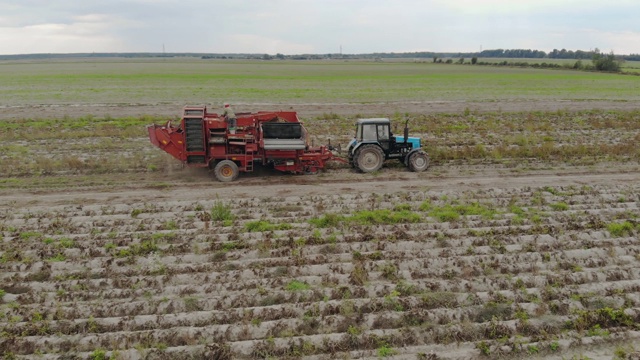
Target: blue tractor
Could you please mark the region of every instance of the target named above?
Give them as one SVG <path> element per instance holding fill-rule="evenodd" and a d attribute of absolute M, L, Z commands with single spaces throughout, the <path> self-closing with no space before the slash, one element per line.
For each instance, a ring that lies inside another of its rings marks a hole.
<path fill-rule="evenodd" d="M 420 172 L 424 171 L 428 168 L 430 163 L 428 154 L 421 147 L 420 137 L 409 137 L 409 131 L 407 126 L 408 120 L 405 123 L 404 132 L 403 136 L 394 136 L 391 131 L 391 121 L 387 118 L 371 118 L 367 119 L 359 119 L 356 124 L 356 137 L 348 144 L 348 156 L 349 162 L 353 167 L 365 173 L 373 172 L 379 170 L 386 159 L 398 159 L 413 172 Z"/>

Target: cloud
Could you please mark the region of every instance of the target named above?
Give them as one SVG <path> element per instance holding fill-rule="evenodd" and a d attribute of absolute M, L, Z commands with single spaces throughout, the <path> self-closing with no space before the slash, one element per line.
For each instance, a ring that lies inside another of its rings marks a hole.
<path fill-rule="evenodd" d="M 603 3 L 599 0 L 323 0 L 117 0 L 101 2 L 74 0 L 0 0 L 0 54 L 47 52 L 161 52 L 164 43 L 168 52 L 236 52 L 282 54 L 311 53 L 336 53 L 342 47 L 345 53 L 424 51 L 465 52 L 499 48 L 529 48 L 547 51 L 558 48 L 587 50 L 591 48 L 612 49 L 621 53 L 640 53 L 639 24 L 636 19 L 640 6 L 636 0 L 617 0 L 612 3 Z"/>
<path fill-rule="evenodd" d="M 118 51 L 123 48 L 124 42 L 119 38 L 109 33 L 109 28 L 114 24 L 120 23 L 106 16 L 99 14 L 88 14 L 75 17 L 76 22 L 68 23 L 44 23 L 14 27 L 0 27 L 0 53 L 6 54 L 37 53 L 97 52 L 103 52 Z M 5 49 L 5 44 L 9 45 Z"/>
<path fill-rule="evenodd" d="M 593 30 L 586 30 L 585 35 L 595 43 L 593 48 L 598 48 L 601 52 L 608 53 L 612 51 L 617 54 L 632 54 L 630 53 L 640 54 L 637 44 L 640 44 L 640 32 L 628 31 L 609 31 L 605 32 Z"/>
<path fill-rule="evenodd" d="M 595 8 L 609 7 L 611 4 L 605 4 L 599 0 L 564 0 L 560 1 L 556 0 L 432 0 L 432 2 L 442 7 L 450 9 L 460 14 L 493 15 L 526 16 L 530 16 L 541 13 L 548 14 L 552 14 L 557 11 L 564 13 L 569 12 L 574 13 L 578 13 Z M 618 0 L 618 5 L 629 4 L 634 4 L 634 2 L 629 0 Z"/>

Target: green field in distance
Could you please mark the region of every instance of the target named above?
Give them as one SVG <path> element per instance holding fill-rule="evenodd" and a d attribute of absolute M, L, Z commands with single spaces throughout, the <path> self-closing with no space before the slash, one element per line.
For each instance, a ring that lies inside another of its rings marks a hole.
<path fill-rule="evenodd" d="M 427 62 L 345 61 L 341 60 L 319 61 L 272 61 L 204 60 L 193 58 L 153 58 L 147 59 L 101 59 L 41 61 L 0 61 L 0 98 L 3 106 L 49 104 L 116 104 L 205 103 L 215 99 L 228 99 L 237 103 L 361 103 L 415 101 L 465 101 L 486 102 L 510 100 L 587 100 L 640 101 L 640 79 L 636 76 L 581 71 L 442 64 Z"/>

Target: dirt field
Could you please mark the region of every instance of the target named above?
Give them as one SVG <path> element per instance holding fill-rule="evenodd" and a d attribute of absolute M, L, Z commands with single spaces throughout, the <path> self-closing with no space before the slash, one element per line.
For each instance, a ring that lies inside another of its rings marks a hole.
<path fill-rule="evenodd" d="M 253 104 L 237 103 L 233 105 L 237 108 L 246 111 L 294 110 L 302 117 L 313 117 L 328 113 L 339 114 L 343 116 L 364 115 L 384 115 L 389 116 L 395 112 L 404 113 L 434 114 L 439 113 L 453 113 L 466 111 L 491 112 L 554 111 L 560 110 L 575 111 L 596 109 L 609 110 L 638 110 L 638 103 L 626 101 L 606 101 L 602 100 L 582 101 L 560 100 L 521 101 L 515 100 L 503 101 L 497 100 L 493 102 L 440 101 L 375 103 L 364 104 L 358 103 L 325 103 L 307 104 L 303 103 L 289 104 L 251 103 Z M 65 105 L 26 105 L 0 106 L 0 119 L 15 119 L 30 118 L 43 114 L 50 118 L 75 117 L 84 116 L 88 114 L 101 115 L 107 114 L 113 117 L 136 116 L 143 114 L 158 116 L 178 116 L 184 103 L 142 104 L 87 104 Z M 215 109 L 221 104 L 209 104 Z"/>
<path fill-rule="evenodd" d="M 192 359 L 273 358 L 344 359 L 384 358 L 407 359 L 529 358 L 570 359 L 640 359 L 640 249 L 639 234 L 640 167 L 637 161 L 598 161 L 587 165 L 540 161 L 524 164 L 442 163 L 419 175 L 391 165 L 374 174 L 360 174 L 338 166 L 317 175 L 295 176 L 266 172 L 247 175 L 232 184 L 215 183 L 206 171 L 170 168 L 163 172 L 119 174 L 116 184 L 85 183 L 81 186 L 2 189 L 0 196 L 0 352 L 5 358 L 82 359 Z M 424 114 L 474 111 L 633 110 L 629 102 L 548 102 L 341 104 L 296 104 L 294 109 L 307 118 L 333 112 L 344 116 L 388 114 L 393 111 Z M 144 105 L 0 107 L 0 119 L 21 118 L 37 109 L 55 117 L 108 113 L 113 116 L 148 114 L 174 116 L 183 104 Z M 287 109 L 294 105 L 246 104 L 242 110 Z"/>

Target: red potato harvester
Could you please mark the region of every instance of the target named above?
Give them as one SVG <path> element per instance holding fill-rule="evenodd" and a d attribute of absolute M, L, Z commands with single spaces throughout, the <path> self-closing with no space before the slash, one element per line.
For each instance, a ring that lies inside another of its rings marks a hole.
<path fill-rule="evenodd" d="M 235 180 L 241 172 L 252 172 L 256 162 L 262 165 L 269 165 L 280 171 L 298 174 L 315 173 L 324 168 L 327 161 L 333 160 L 346 162 L 334 156 L 331 145 L 315 147 L 309 146 L 307 133 L 295 111 L 283 111 L 247 113 L 237 113 L 236 131 L 229 131 L 228 123 L 223 116 L 213 113 L 208 113 L 205 106 L 186 106 L 179 124 L 175 125 L 170 121 L 163 125 L 154 124 L 147 127 L 149 136 L 152 143 L 188 166 L 212 168 L 218 181 L 227 182 Z"/>

